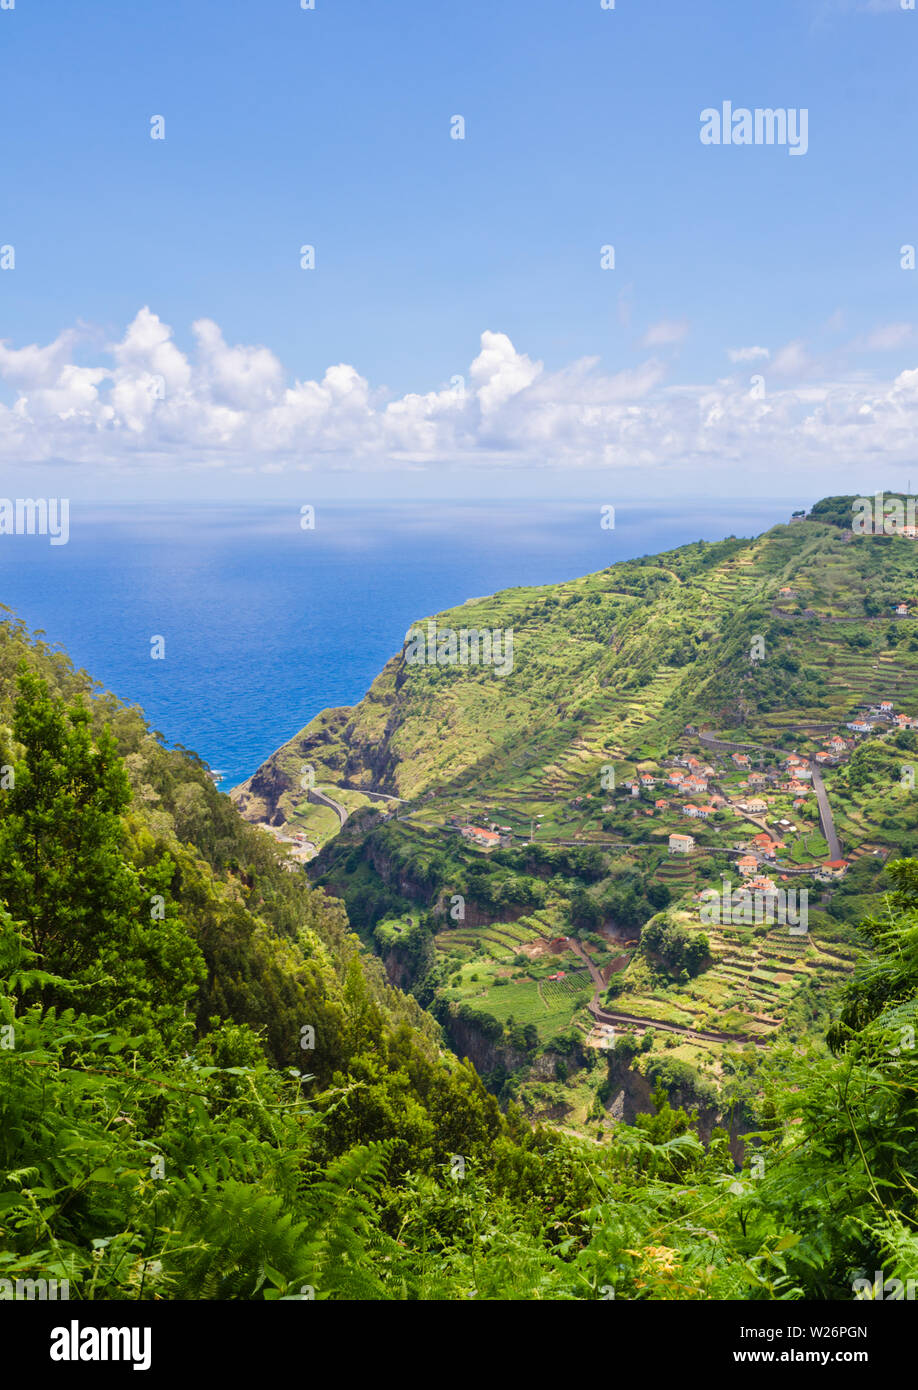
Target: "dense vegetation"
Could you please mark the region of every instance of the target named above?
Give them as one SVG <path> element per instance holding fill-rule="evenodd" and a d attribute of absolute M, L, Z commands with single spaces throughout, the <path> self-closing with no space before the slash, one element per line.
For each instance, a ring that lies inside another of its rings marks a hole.
<path fill-rule="evenodd" d="M 889 701 L 898 720 L 918 716 L 918 640 L 914 619 L 895 610 L 915 603 L 916 542 L 904 536 L 852 534 L 853 496 L 826 498 L 809 515 L 750 539 L 733 537 L 633 559 L 566 583 L 507 590 L 436 615 L 437 626 L 514 630 L 514 669 L 501 675 L 480 666 L 415 666 L 396 653 L 356 707 L 323 712 L 234 794 L 244 814 L 305 832 L 320 847 L 307 875 L 344 903 L 352 929 L 384 960 L 389 977 L 439 1019 L 458 1055 L 470 1055 L 494 1095 L 518 1101 L 527 1116 L 595 1135 L 602 1085 L 594 1051 L 603 1044 L 600 1022 L 659 1028 L 653 1057 L 694 1069 L 696 1095 L 720 1077 L 722 1047 L 776 1039 L 803 1044 L 824 1032 L 830 994 L 855 961 L 857 921 L 878 909 L 890 887 L 883 863 L 918 852 L 918 799 L 914 792 L 916 734 L 886 719 L 860 744 L 850 728 Z M 808 899 L 808 929 L 798 936 L 751 915 L 709 925 L 700 919 L 699 894 L 740 873 L 737 855 L 754 851 L 779 888 Z M 794 792 L 786 755 L 825 759 L 824 741 L 840 734 L 843 752 L 821 764 L 838 838 L 826 839 L 813 786 Z M 302 797 L 303 766 L 351 812 L 347 823 Z M 503 847 L 484 850 L 460 832 L 469 823 L 501 834 Z M 754 838 L 779 826 L 783 846 L 768 863 Z M 696 795 L 686 795 L 670 774 L 706 768 Z M 748 769 L 735 765 L 713 734 L 752 753 Z M 652 947 L 664 910 L 674 931 L 665 954 Z M 669 854 L 673 832 L 693 836 L 691 855 Z M 575 1029 L 581 1042 L 557 1065 L 558 1047 Z M 841 857 L 847 867 L 829 884 L 823 865 Z"/>
<path fill-rule="evenodd" d="M 829 1042 L 725 1052 L 719 1106 L 755 1125 L 739 1169 L 722 1128 L 700 1138 L 698 1113 L 670 1102 L 686 1076 L 664 1056 L 647 1065 L 654 1107 L 597 1144 L 526 1122 L 511 1101 L 503 1112 L 472 1070 L 444 1049 L 436 1025 L 414 1000 L 386 985 L 380 966 L 351 933 L 342 907 L 285 867 L 267 837 L 244 824 L 192 755 L 165 749 L 136 710 L 125 709 L 12 623 L 0 625 L 0 1216 L 0 1276 L 67 1278 L 74 1298 L 605 1298 L 851 1298 L 853 1280 L 883 1268 L 890 1277 L 915 1277 L 918 1080 L 914 1036 L 918 971 L 918 863 L 906 859 L 885 867 L 890 888 L 882 914 L 867 922 L 865 964 L 843 990 Z M 532 854 L 498 866 L 528 892 L 577 872 L 589 896 L 590 860 L 548 862 Z M 641 1061 L 613 1053 L 606 1059 L 608 1096 Z"/>

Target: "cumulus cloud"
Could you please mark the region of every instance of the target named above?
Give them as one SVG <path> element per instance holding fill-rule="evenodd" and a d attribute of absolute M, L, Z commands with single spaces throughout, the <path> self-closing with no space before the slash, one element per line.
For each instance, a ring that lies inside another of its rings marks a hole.
<path fill-rule="evenodd" d="M 470 366 L 470 379 L 477 389 L 477 395 L 483 414 L 492 414 L 513 397 L 530 385 L 542 371 L 542 363 L 532 363 L 528 356 L 518 354 L 506 334 L 486 331 L 481 335 L 481 351 Z"/>
<path fill-rule="evenodd" d="M 217 324 L 210 320 L 201 319 L 192 326 L 198 346 L 199 382 L 206 385 L 212 400 L 240 409 L 255 409 L 272 404 L 279 399 L 285 385 L 285 374 L 282 364 L 268 348 L 228 347 Z"/>
<path fill-rule="evenodd" d="M 139 373 L 161 377 L 167 389 L 172 391 L 185 389 L 190 384 L 191 370 L 188 361 L 172 341 L 172 330 L 159 319 L 148 307 L 143 307 L 130 324 L 121 342 L 113 345 L 111 351 L 121 377 L 130 377 Z"/>
<path fill-rule="evenodd" d="M 57 381 L 63 368 L 68 363 L 78 337 L 74 331 L 68 330 L 58 336 L 56 340 L 44 347 L 32 345 L 12 350 L 5 341 L 0 343 L 0 377 L 24 388 L 51 386 Z"/>
<path fill-rule="evenodd" d="M 145 307 L 115 342 L 90 363 L 74 359 L 89 352 L 81 333 L 64 333 L 46 346 L 0 344 L 0 376 L 14 389 L 12 403 L 0 406 L 0 459 L 18 465 L 53 460 L 100 469 L 223 467 L 279 472 L 304 468 L 469 467 L 611 467 L 702 471 L 732 462 L 773 468 L 779 460 L 796 479 L 799 469 L 914 461 L 918 434 L 918 366 L 883 381 L 858 373 L 822 375 L 801 342 L 789 342 L 773 356 L 760 346 L 729 349 L 737 373 L 705 384 L 671 382 L 672 363 L 653 356 L 611 373 L 589 356 L 552 371 L 498 331 L 486 330 L 467 372 L 429 391 L 394 397 L 369 383 L 348 363 L 331 364 L 318 380 L 292 380 L 269 347 L 228 345 L 218 324 L 202 318 L 192 326 L 193 349 L 186 354 L 175 342 L 173 330 Z M 908 349 L 907 325 L 885 325 L 869 336 L 876 350 Z M 768 360 L 767 376 L 752 390 L 744 363 Z M 673 342 L 673 334 L 656 331 L 658 346 Z"/>

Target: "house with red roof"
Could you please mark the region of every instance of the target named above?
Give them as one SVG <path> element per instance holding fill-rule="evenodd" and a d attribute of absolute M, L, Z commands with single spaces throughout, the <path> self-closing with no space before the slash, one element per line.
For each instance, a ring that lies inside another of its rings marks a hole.
<path fill-rule="evenodd" d="M 495 848 L 499 846 L 501 837 L 498 833 L 489 831 L 481 827 L 473 826 L 463 827 L 462 833 L 464 837 L 485 848 Z"/>

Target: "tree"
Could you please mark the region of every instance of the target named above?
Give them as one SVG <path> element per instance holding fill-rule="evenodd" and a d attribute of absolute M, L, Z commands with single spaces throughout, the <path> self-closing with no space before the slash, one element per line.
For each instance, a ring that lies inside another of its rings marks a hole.
<path fill-rule="evenodd" d="M 69 978 L 92 1011 L 106 1012 L 142 1031 L 177 1027 L 204 971 L 200 953 L 168 900 L 173 866 L 168 856 L 155 857 L 143 876 L 128 857 L 128 836 L 123 818 L 131 799 L 130 784 L 110 733 L 106 730 L 93 740 L 90 711 L 80 702 L 66 708 L 41 679 L 22 670 L 12 722 L 13 747 L 21 750 L 13 765 L 13 785 L 0 796 L 0 896 L 48 971 Z"/>
<path fill-rule="evenodd" d="M 603 913 L 598 904 L 583 890 L 579 888 L 572 894 L 570 901 L 570 916 L 573 926 L 579 931 L 591 931 L 603 923 Z"/>
<path fill-rule="evenodd" d="M 661 960 L 668 970 L 678 977 L 684 971 L 686 979 L 697 974 L 710 952 L 710 942 L 703 932 L 693 931 L 661 914 L 645 924 L 641 931 L 640 948 L 645 957 L 652 962 L 656 959 Z"/>

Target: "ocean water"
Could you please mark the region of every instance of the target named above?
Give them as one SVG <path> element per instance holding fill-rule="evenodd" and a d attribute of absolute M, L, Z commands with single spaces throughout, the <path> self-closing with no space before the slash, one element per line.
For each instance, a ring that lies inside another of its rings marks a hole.
<path fill-rule="evenodd" d="M 316 507 L 315 530 L 301 530 L 299 508 L 140 505 L 102 510 L 72 505 L 68 544 L 53 546 L 42 536 L 0 536 L 0 601 L 125 701 L 140 704 L 167 742 L 193 749 L 222 774 L 224 791 L 250 775 L 262 760 L 325 707 L 356 703 L 414 622 L 435 611 L 502 588 L 560 581 L 603 568 L 610 563 L 697 540 L 752 535 L 789 517 L 789 507 L 779 501 L 617 508 L 614 530 L 600 529 L 600 505 L 553 503 L 326 504 Z M 165 659 L 151 659 L 151 638 L 164 638 Z"/>

